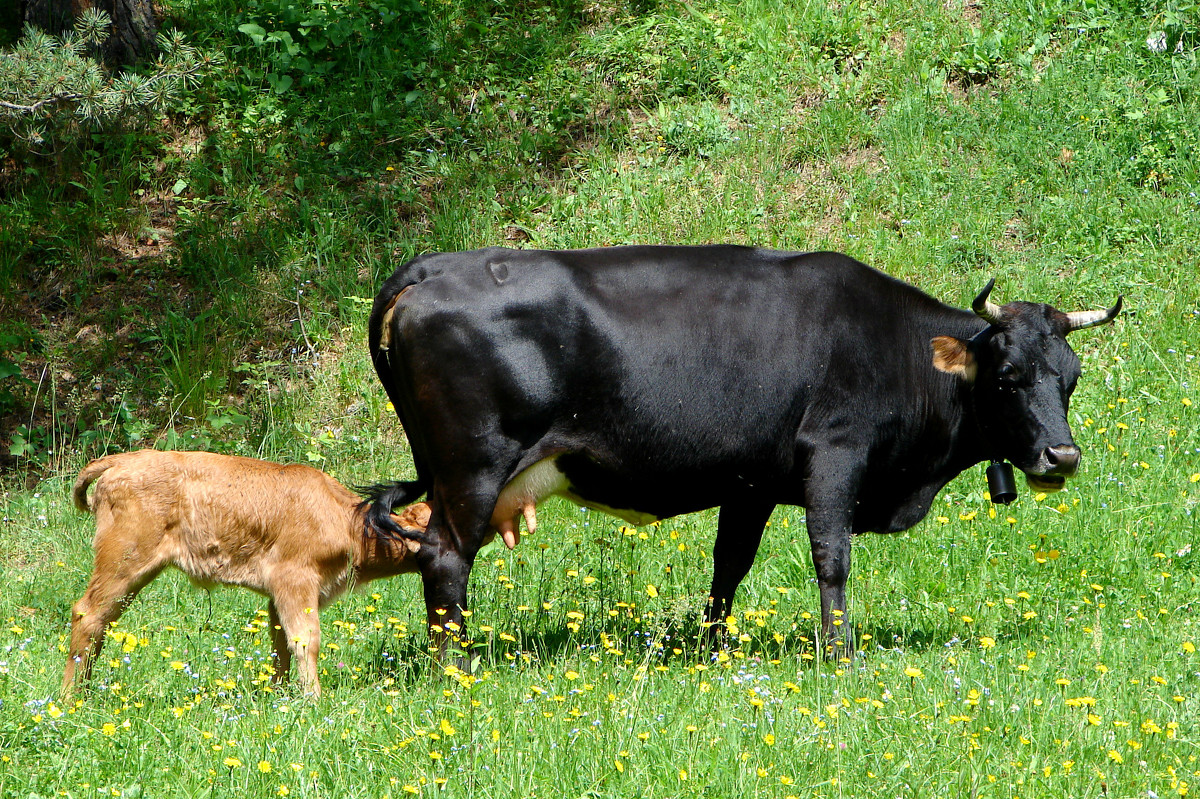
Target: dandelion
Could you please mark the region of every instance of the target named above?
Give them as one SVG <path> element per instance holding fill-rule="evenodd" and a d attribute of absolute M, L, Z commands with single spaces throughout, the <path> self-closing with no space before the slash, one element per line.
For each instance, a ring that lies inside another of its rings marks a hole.
<path fill-rule="evenodd" d="M 915 680 L 916 679 L 924 677 L 923 671 L 920 668 L 909 666 L 904 671 L 905 676 Z"/>
<path fill-rule="evenodd" d="M 614 759 L 614 765 L 616 769 L 619 773 L 623 773 L 625 769 L 625 766 L 622 760 L 618 759 Z"/>
<path fill-rule="evenodd" d="M 272 771 L 272 767 L 269 762 L 264 760 L 259 762 L 257 766 L 258 771 L 262 773 L 269 773 Z"/>
<path fill-rule="evenodd" d="M 980 637 L 980 644 L 981 648 L 985 649 L 989 649 L 995 647 L 996 642 L 993 638 L 986 636 Z"/>
<path fill-rule="evenodd" d="M 681 781 L 688 781 L 688 772 L 684 769 L 680 769 L 678 773 L 678 779 Z"/>
<path fill-rule="evenodd" d="M 237 758 L 232 756 L 228 756 L 223 761 L 223 765 L 230 769 L 239 768 L 243 765 L 241 761 Z"/>
<path fill-rule="evenodd" d="M 646 592 L 649 597 L 654 598 L 658 598 L 658 591 L 656 587 L 652 584 L 646 584 Z"/>

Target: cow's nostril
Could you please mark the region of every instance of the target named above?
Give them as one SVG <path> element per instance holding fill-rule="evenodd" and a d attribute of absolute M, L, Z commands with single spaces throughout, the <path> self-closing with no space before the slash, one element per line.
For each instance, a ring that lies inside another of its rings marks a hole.
<path fill-rule="evenodd" d="M 1050 447 L 1046 451 L 1046 458 L 1050 468 L 1050 472 L 1056 474 L 1074 474 L 1078 467 L 1081 457 L 1081 450 L 1073 444 L 1062 444 Z"/>

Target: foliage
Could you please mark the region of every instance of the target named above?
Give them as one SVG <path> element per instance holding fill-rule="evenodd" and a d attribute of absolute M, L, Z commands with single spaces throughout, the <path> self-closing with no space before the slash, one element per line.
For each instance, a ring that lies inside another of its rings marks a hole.
<path fill-rule="evenodd" d="M 18 136 L 29 146 L 40 147 L 50 139 L 69 137 L 139 114 L 164 110 L 191 88 L 219 62 L 216 56 L 202 55 L 177 32 L 159 35 L 160 57 L 149 74 L 128 73 L 110 77 L 99 62 L 89 56 L 90 50 L 108 37 L 111 20 L 104 11 L 89 8 L 78 17 L 74 31 L 57 38 L 31 28 L 9 52 L 0 54 L 0 128 Z"/>

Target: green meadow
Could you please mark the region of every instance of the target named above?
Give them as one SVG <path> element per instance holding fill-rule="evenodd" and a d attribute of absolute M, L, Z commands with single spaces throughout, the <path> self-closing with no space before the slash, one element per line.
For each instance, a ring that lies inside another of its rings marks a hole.
<path fill-rule="evenodd" d="M 848 3 L 393 0 L 169 0 L 166 20 L 226 62 L 166 116 L 31 147 L 0 137 L 0 413 L 5 455 L 0 490 L 0 797 L 904 797 L 1169 797 L 1200 793 L 1200 552 L 1200 298 L 1199 7 L 1193 2 L 1027 0 Z M 1064 492 L 990 505 L 981 465 L 947 486 L 922 524 L 903 534 L 856 538 L 849 600 L 856 657 L 827 663 L 814 642 L 818 602 L 802 508 L 778 508 L 738 601 L 729 646 L 711 653 L 696 639 L 710 578 L 715 510 L 636 528 L 553 499 L 539 509 L 539 531 L 510 552 L 498 540 L 479 553 L 471 583 L 472 673 L 448 671 L 428 653 L 419 578 L 374 582 L 323 612 L 320 700 L 274 686 L 264 599 L 239 589 L 202 593 L 174 572 L 150 584 L 111 631 L 90 692 L 72 703 L 58 697 L 71 608 L 90 576 L 93 519 L 72 509 L 69 487 L 90 457 L 137 447 L 203 449 L 317 465 L 350 486 L 413 475 L 406 441 L 365 356 L 368 301 L 395 267 L 417 253 L 492 245 L 556 248 L 665 243 L 734 242 L 797 250 L 839 249 L 963 308 L 992 276 L 996 301 L 1032 300 L 1075 311 L 1126 303 L 1116 324 L 1071 336 L 1085 370 L 1069 414 L 1084 464 Z"/>

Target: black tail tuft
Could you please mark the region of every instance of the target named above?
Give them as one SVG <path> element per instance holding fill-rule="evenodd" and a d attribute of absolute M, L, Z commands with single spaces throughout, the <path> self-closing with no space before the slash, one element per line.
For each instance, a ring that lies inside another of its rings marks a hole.
<path fill-rule="evenodd" d="M 419 481 L 381 483 L 354 488 L 364 499 L 358 506 L 365 511 L 365 521 L 366 529 L 384 539 L 411 539 L 426 543 L 424 539 L 401 527 L 392 519 L 394 509 L 408 505 L 420 498 L 426 491 L 425 485 Z"/>

